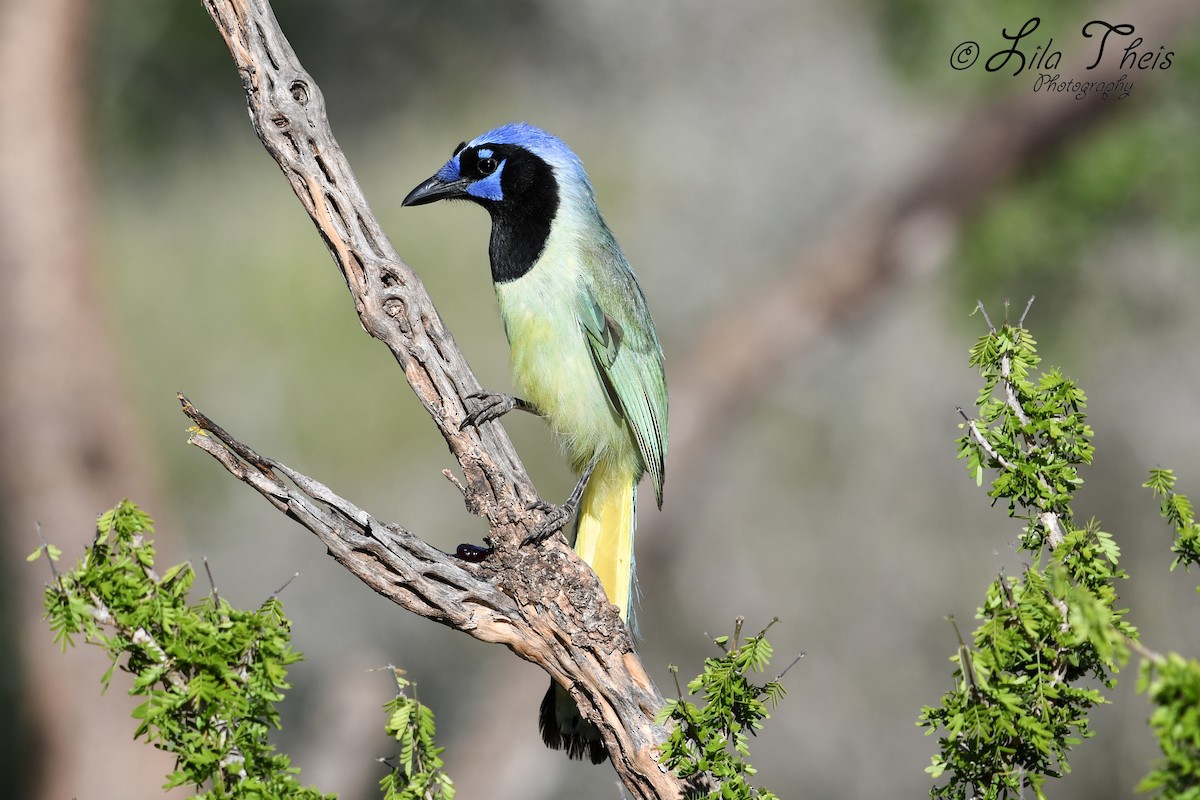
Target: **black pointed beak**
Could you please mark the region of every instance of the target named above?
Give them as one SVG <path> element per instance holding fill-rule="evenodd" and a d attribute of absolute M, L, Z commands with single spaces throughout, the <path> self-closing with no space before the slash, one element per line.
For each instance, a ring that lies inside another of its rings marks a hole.
<path fill-rule="evenodd" d="M 468 181 L 461 178 L 451 181 L 444 181 L 436 175 L 426 180 L 412 190 L 403 200 L 402 206 L 415 206 L 434 202 L 439 200 L 465 197 Z"/>

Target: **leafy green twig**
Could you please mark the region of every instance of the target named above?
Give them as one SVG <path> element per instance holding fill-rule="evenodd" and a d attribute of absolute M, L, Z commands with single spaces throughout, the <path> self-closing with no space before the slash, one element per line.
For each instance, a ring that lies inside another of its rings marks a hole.
<path fill-rule="evenodd" d="M 1162 756 L 1139 785 L 1137 790 L 1152 793 L 1160 800 L 1200 800 L 1200 661 L 1186 658 L 1176 653 L 1161 654 L 1145 651 L 1139 673 L 1138 690 L 1147 694 L 1154 708 L 1150 718 L 1150 725 L 1158 740 Z M 1191 502 L 1187 496 L 1175 491 L 1176 477 L 1171 469 L 1155 468 L 1144 485 L 1161 499 L 1160 513 L 1174 531 L 1171 550 L 1175 557 L 1171 565 L 1171 571 L 1182 565 L 1187 570 L 1200 563 L 1200 528 Z"/>
<path fill-rule="evenodd" d="M 1197 523 L 1193 506 L 1188 497 L 1174 491 L 1176 480 L 1173 470 L 1157 468 L 1150 471 L 1150 477 L 1143 486 L 1151 489 L 1156 497 L 1161 497 L 1161 516 L 1174 528 L 1174 536 L 1171 550 L 1176 556 L 1170 567 L 1172 571 L 1182 564 L 1187 571 L 1193 566 L 1200 566 L 1200 523 Z"/>
<path fill-rule="evenodd" d="M 389 716 L 384 730 L 401 744 L 401 752 L 391 771 L 380 783 L 385 800 L 454 800 L 455 789 L 450 777 L 443 772 L 442 748 L 435 746 L 436 729 L 433 712 L 416 698 L 416 686 L 404 677 L 404 671 L 389 665 L 397 684 L 397 695 L 384 706 Z"/>
<path fill-rule="evenodd" d="M 764 635 L 777 622 L 776 618 L 756 635 L 740 641 L 744 617 L 736 619 L 734 636 L 713 637 L 713 641 L 722 651 L 722 657 L 705 659 L 704 671 L 687 685 L 688 695 L 704 695 L 704 706 L 700 707 L 685 698 L 678 680 L 678 666 L 670 666 L 676 685 L 677 699 L 668 699 L 659 717 L 660 723 L 669 721 L 675 723 L 661 751 L 661 763 L 689 783 L 688 797 L 710 800 L 777 800 L 773 793 L 750 786 L 747 780 L 757 772 L 749 762 L 749 734 L 756 734 L 769 715 L 768 706 L 775 708 L 786 692 L 780 680 L 803 656 L 802 652 L 775 679 L 759 685 L 749 680 L 747 672 L 764 672 L 774 651 Z"/>
<path fill-rule="evenodd" d="M 961 410 L 965 433 L 959 440 L 959 453 L 979 485 L 986 470 L 994 473 L 988 496 L 1007 503 L 1009 515 L 1025 520 L 1020 547 L 1034 558 L 1019 577 L 1001 575 L 991 585 L 977 616 L 981 621 L 969 644 L 960 637 L 956 655 L 955 688 L 944 696 L 940 706 L 923 708 L 919 724 L 941 734 L 939 753 L 928 770 L 935 779 L 948 779 L 931 790 L 933 797 L 977 796 L 992 799 L 1022 796 L 1028 790 L 1041 798 L 1045 781 L 1069 770 L 1066 755 L 1071 746 L 1090 735 L 1087 713 L 1095 704 L 1107 702 L 1100 690 L 1083 684 L 1088 677 L 1109 688 L 1136 632 L 1116 608 L 1115 582 L 1126 576 L 1117 567 L 1119 551 L 1113 539 L 1093 522 L 1076 525 L 1070 504 L 1081 481 L 1077 467 L 1092 460 L 1091 429 L 1086 422 L 1086 397 L 1076 384 L 1054 369 L 1035 376 L 1040 361 L 1034 340 L 1020 323 L 996 326 L 979 305 L 989 330 L 971 350 L 971 364 L 980 370 L 984 385 L 977 399 L 978 416 L 973 419 Z"/>
<path fill-rule="evenodd" d="M 131 503 L 124 501 L 99 518 L 96 537 L 74 570 L 56 574 L 45 594 L 46 615 L 56 639 L 65 649 L 77 634 L 107 650 L 113 664 L 102 679 L 106 689 L 118 667 L 134 676 L 131 694 L 145 699 L 133 712 L 139 723 L 134 734 L 175 756 L 175 771 L 168 777 L 166 788 L 191 785 L 207 800 L 317 799 L 331 797 L 300 785 L 287 757 L 276 753 L 266 734 L 280 722 L 275 706 L 287 688 L 286 669 L 303 657 L 290 647 L 289 625 L 277 596 L 251 612 L 233 608 L 212 591 L 202 602 L 188 605 L 187 596 L 196 574 L 186 562 L 168 569 L 161 577 L 155 572 L 151 518 Z M 33 556 L 56 555 L 56 548 L 43 544 Z"/>

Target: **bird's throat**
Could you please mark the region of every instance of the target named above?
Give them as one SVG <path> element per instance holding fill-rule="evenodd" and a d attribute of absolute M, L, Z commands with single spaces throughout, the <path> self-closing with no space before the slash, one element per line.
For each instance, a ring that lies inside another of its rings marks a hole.
<path fill-rule="evenodd" d="M 524 197 L 520 203 L 502 203 L 490 208 L 492 224 L 489 252 L 493 280 L 497 283 L 504 283 L 520 278 L 532 269 L 544 250 L 558 211 L 557 187 L 551 182 L 550 191 L 534 191 Z"/>

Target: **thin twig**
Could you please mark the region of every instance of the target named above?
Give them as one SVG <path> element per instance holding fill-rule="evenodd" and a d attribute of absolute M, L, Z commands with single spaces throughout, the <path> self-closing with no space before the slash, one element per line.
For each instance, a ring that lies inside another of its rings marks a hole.
<path fill-rule="evenodd" d="M 194 422 L 198 429 L 204 432 L 215 436 L 224 444 L 235 452 L 240 458 L 268 475 L 271 474 L 271 464 L 247 446 L 237 441 L 220 426 L 198 410 L 182 392 L 178 392 L 177 397 L 182 407 L 183 413 Z"/>
<path fill-rule="evenodd" d="M 957 625 L 956 618 L 952 614 L 948 618 L 957 637 L 959 648 L 960 670 L 967 682 L 973 699 L 977 699 L 980 695 L 979 689 L 976 682 L 971 651 L 969 647 L 965 642 Z"/>
<path fill-rule="evenodd" d="M 801 650 L 795 657 L 776 677 L 774 680 L 776 683 L 781 682 L 790 670 L 804 658 L 806 657 L 806 653 Z"/>
<path fill-rule="evenodd" d="M 1036 295 L 1031 295 L 1023 312 L 1018 321 L 1018 327 L 1024 328 L 1025 320 L 1036 298 Z"/>
<path fill-rule="evenodd" d="M 971 436 L 985 453 L 1003 468 L 1010 471 L 1014 469 L 1013 465 L 998 452 L 981 432 L 978 426 L 977 421 L 969 417 L 961 407 L 957 407 L 958 412 L 966 422 L 967 427 Z"/>
<path fill-rule="evenodd" d="M 220 600 L 216 584 L 208 558 L 205 556 L 202 560 L 210 585 L 210 593 L 216 607 L 220 607 Z"/>
<path fill-rule="evenodd" d="M 35 527 L 38 538 L 41 543 L 40 549 L 44 552 L 51 571 L 52 577 L 56 583 L 59 578 L 59 574 L 56 567 L 54 560 L 50 551 L 50 547 L 44 536 L 42 527 L 40 521 L 35 521 Z"/>
<path fill-rule="evenodd" d="M 300 573 L 297 571 L 291 576 L 278 588 L 270 595 L 270 599 L 277 599 L 281 594 L 295 579 L 299 577 Z"/>
<path fill-rule="evenodd" d="M 995 333 L 997 329 L 992 322 L 981 299 L 976 302 L 978 303 L 975 309 L 981 314 L 988 327 L 990 333 Z"/>

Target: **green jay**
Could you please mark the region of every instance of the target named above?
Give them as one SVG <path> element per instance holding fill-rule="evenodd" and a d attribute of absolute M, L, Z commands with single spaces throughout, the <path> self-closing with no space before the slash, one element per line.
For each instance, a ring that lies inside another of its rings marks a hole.
<path fill-rule="evenodd" d="M 541 415 L 561 441 L 580 480 L 564 506 L 555 507 L 529 538 L 537 541 L 561 529 L 576 514 L 574 550 L 595 570 L 610 600 L 628 623 L 635 591 L 633 542 L 636 523 L 636 491 L 641 477 L 648 471 L 661 509 L 667 439 L 668 406 L 663 355 L 643 293 L 621 249 L 599 212 L 591 183 L 579 158 L 558 138 L 526 123 L 504 125 L 457 146 L 447 164 L 407 195 L 402 205 L 413 206 L 445 199 L 468 199 L 491 214 L 490 267 L 509 348 L 512 381 L 520 397 L 485 392 L 470 398 L 466 423 L 479 425 L 517 408 Z M 601 764 L 606 756 L 597 728 L 583 719 L 567 691 L 553 682 L 541 706 L 540 727 L 546 745 Z"/>

